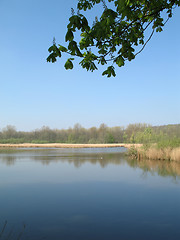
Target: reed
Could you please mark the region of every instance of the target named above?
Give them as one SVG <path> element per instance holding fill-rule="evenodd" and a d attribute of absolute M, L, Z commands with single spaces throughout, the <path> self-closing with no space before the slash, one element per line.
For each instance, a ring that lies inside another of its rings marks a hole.
<path fill-rule="evenodd" d="M 176 161 L 180 162 L 180 146 L 179 148 L 173 149 L 171 152 L 171 158 L 175 161 Z"/>
<path fill-rule="evenodd" d="M 26 226 L 24 223 L 20 232 L 19 232 L 17 236 L 16 235 L 13 231 L 13 229 L 9 230 L 7 228 L 7 219 L 4 223 L 0 232 L 0 240 L 21 240 L 23 234 L 25 230 Z"/>
<path fill-rule="evenodd" d="M 180 147 L 174 148 L 169 147 L 163 148 L 157 148 L 157 146 L 155 145 L 153 145 L 146 149 L 144 147 L 133 149 L 133 156 L 137 156 L 135 157 L 139 159 L 144 159 L 159 160 L 166 160 L 180 162 Z M 136 154 L 134 153 L 135 151 L 137 152 Z M 131 152 L 130 155 L 132 155 Z"/>

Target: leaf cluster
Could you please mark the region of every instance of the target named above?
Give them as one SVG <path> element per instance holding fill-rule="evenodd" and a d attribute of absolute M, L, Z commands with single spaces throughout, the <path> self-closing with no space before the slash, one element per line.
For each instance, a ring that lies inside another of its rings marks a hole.
<path fill-rule="evenodd" d="M 105 0 L 79 0 L 77 6 L 78 13 L 74 14 L 69 18 L 69 22 L 67 26 L 67 32 L 65 36 L 65 40 L 68 44 L 66 48 L 58 44 L 58 48 L 54 43 L 49 49 L 50 54 L 46 61 L 52 62 L 56 61 L 57 57 L 61 57 L 61 53 L 64 52 L 76 57 L 81 58 L 80 65 L 87 70 L 93 71 L 97 69 L 97 64 L 108 65 L 106 70 L 101 74 L 108 76 L 106 77 L 116 76 L 115 71 L 115 65 L 121 67 L 125 65 L 125 61 L 131 61 L 142 51 L 155 32 L 161 32 L 168 19 L 173 16 L 173 9 L 178 6 L 180 6 L 180 0 L 155 0 L 151 1 L 147 0 L 141 0 L 137 1 L 131 0 L 106 0 L 109 2 L 106 4 Z M 102 4 L 102 14 L 97 18 L 96 16 L 94 23 L 90 26 L 88 19 L 80 12 L 90 10 L 97 4 Z M 69 58 L 65 64 L 65 69 L 72 69 L 73 65 L 72 61 L 75 58 Z M 146 39 L 146 32 L 148 28 L 152 28 L 151 33 L 148 39 Z M 75 40 L 75 33 L 79 32 L 81 38 L 79 42 Z M 138 46 L 142 46 L 137 52 Z"/>

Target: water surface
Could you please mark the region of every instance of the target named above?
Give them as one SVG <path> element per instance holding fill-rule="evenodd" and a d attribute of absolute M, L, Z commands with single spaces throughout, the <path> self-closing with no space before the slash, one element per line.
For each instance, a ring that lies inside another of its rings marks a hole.
<path fill-rule="evenodd" d="M 72 240 L 76 239 L 81 240 L 102 240 L 110 239 L 119 240 L 129 240 L 133 239 L 154 240 L 173 240 L 180 239 L 180 164 L 174 163 L 155 161 L 135 161 L 126 157 L 124 148 L 109 148 L 105 149 L 36 149 L 0 150 L 0 233 L 6 220 L 7 224 L 3 233 L 0 238 L 4 240 L 7 238 L 8 234 L 12 233 L 9 239 L 17 239 L 25 224 L 25 229 L 22 235 L 21 239 Z"/>

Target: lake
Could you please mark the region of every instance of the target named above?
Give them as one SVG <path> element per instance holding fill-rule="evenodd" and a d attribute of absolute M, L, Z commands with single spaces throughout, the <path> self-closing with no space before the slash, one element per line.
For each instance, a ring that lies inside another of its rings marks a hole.
<path fill-rule="evenodd" d="M 166 162 L 145 160 L 139 161 L 130 159 L 125 154 L 126 148 L 99 148 L 97 149 L 28 149 L 0 150 L 0 239 L 48 240 L 132 240 L 136 239 L 141 240 L 180 240 L 180 164 L 173 162 Z"/>

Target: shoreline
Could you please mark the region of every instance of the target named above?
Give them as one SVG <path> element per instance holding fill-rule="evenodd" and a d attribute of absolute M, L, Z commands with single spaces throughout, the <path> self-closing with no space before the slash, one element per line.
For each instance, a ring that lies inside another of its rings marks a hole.
<path fill-rule="evenodd" d="M 131 146 L 138 147 L 142 146 L 142 144 L 128 144 L 124 143 L 110 144 L 75 144 L 57 143 L 49 143 L 41 144 L 27 143 L 24 143 L 20 144 L 0 144 L 0 148 L 107 148 L 122 147 L 129 148 L 133 147 Z"/>

